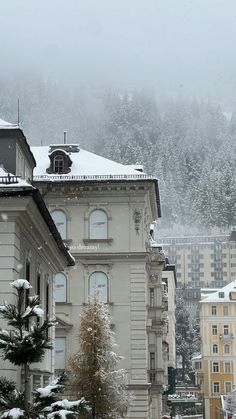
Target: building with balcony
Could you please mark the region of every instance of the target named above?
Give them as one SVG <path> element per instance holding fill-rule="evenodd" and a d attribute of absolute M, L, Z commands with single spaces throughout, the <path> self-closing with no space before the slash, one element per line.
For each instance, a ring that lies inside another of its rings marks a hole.
<path fill-rule="evenodd" d="M 210 236 L 194 236 L 172 237 L 164 237 L 158 240 L 169 260 L 176 268 L 177 286 L 176 293 L 180 295 L 184 300 L 192 320 L 198 316 L 199 310 L 199 302 L 201 298 L 201 290 L 204 289 L 206 293 L 211 290 L 217 289 L 222 287 L 236 278 L 236 231 L 232 230 L 230 234 Z"/>
<path fill-rule="evenodd" d="M 202 288 L 220 288 L 236 278 L 236 231 L 233 230 L 231 233 L 223 235 L 207 235 L 175 237 L 166 237 L 158 238 L 158 242 L 163 248 L 170 262 L 176 266 L 177 284 L 177 288 L 191 288 L 199 291 Z"/>
<path fill-rule="evenodd" d="M 235 315 L 236 317 L 236 280 L 204 298 L 200 303 L 200 320 L 202 347 L 201 370 L 198 371 L 199 379 L 203 380 L 203 389 L 205 401 L 205 418 L 214 419 L 217 411 L 220 415 L 221 406 L 220 397 L 231 392 L 236 383 L 236 346 L 235 342 L 236 330 Z"/>
<path fill-rule="evenodd" d="M 74 269 L 67 268 L 55 277 L 56 291 L 56 311 L 58 322 L 56 333 L 56 366 L 57 370 L 66 369 L 69 357 L 79 349 L 78 337 L 81 309 L 91 296 L 98 292 L 103 302 L 109 305 L 119 354 L 125 357 L 121 364 L 128 371 L 128 387 L 135 397 L 135 401 L 126 418 L 161 418 L 163 411 L 162 396 L 167 377 L 166 359 L 168 355 L 165 337 L 166 319 L 163 315 L 166 305 L 161 273 L 165 263 L 165 258 L 163 252 L 150 237 L 150 225 L 160 214 L 158 181 L 142 172 L 140 167 L 122 165 L 83 150 L 76 144 L 59 144 L 46 147 L 31 147 L 37 163 L 34 173 L 34 183 L 41 191 L 63 239 L 70 248 L 76 263 Z"/>

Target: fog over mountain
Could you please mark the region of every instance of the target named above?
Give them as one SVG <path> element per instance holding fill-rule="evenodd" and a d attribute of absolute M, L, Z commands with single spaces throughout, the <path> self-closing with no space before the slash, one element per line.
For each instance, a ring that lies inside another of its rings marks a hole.
<path fill-rule="evenodd" d="M 36 74 L 63 84 L 67 87 L 73 85 L 84 85 L 102 88 L 151 89 L 158 96 L 192 96 L 209 98 L 230 107 L 235 104 L 236 82 L 236 59 L 235 55 L 236 23 L 236 0 L 80 0 L 6 0 L 2 0 L 0 14 L 1 64 L 0 75 L 10 75 L 17 78 L 24 74 Z"/>
<path fill-rule="evenodd" d="M 236 25 L 236 0 L 6 0 L 2 0 L 0 10 L 1 63 L 0 68 L 0 118 L 17 123 L 17 100 L 20 99 L 20 121 L 30 145 L 36 145 L 63 142 L 63 130 L 67 131 L 68 142 L 77 142 L 82 147 L 125 164 L 138 162 L 144 164 L 145 171 L 159 178 L 163 214 L 162 225 L 173 230 L 174 226 L 190 228 L 227 230 L 236 224 L 236 57 L 235 53 Z"/>

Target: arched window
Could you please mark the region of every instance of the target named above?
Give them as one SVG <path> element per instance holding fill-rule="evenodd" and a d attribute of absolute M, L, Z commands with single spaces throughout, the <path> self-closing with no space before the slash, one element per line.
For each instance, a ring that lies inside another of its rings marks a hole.
<path fill-rule="evenodd" d="M 92 296 L 97 296 L 102 302 L 106 303 L 108 300 L 108 280 L 107 275 L 103 272 L 99 271 L 96 271 L 91 274 L 89 278 L 89 295 Z"/>
<path fill-rule="evenodd" d="M 67 298 L 67 280 L 66 276 L 62 273 L 59 273 L 55 275 L 55 301 L 58 302 L 66 302 Z"/>
<path fill-rule="evenodd" d="M 55 210 L 53 211 L 52 211 L 51 215 L 56 226 L 63 240 L 65 240 L 67 237 L 67 233 L 66 216 L 64 212 L 60 210 Z"/>
<path fill-rule="evenodd" d="M 95 210 L 91 212 L 89 220 L 89 238 L 92 239 L 107 239 L 108 235 L 108 220 L 106 212 L 102 210 Z"/>
<path fill-rule="evenodd" d="M 213 353 L 218 353 L 218 345 L 217 344 L 213 344 Z"/>
<path fill-rule="evenodd" d="M 56 155 L 53 160 L 53 172 L 56 173 L 64 173 L 65 169 L 64 157 L 61 155 Z"/>

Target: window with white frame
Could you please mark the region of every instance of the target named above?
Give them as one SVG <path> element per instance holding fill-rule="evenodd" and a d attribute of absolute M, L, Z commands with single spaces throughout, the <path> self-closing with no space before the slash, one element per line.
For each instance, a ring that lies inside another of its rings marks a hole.
<path fill-rule="evenodd" d="M 225 335 L 229 335 L 229 326 L 228 325 L 224 325 L 223 328 L 223 334 Z"/>
<path fill-rule="evenodd" d="M 66 302 L 67 300 L 67 279 L 64 273 L 59 273 L 55 275 L 55 301 L 58 302 Z"/>
<path fill-rule="evenodd" d="M 107 239 L 108 237 L 108 218 L 106 212 L 103 210 L 97 209 L 99 210 L 93 210 L 90 215 L 89 220 L 89 238 L 92 239 Z"/>
<path fill-rule="evenodd" d="M 229 354 L 230 352 L 230 348 L 228 344 L 224 345 L 224 352 L 225 354 Z"/>
<path fill-rule="evenodd" d="M 217 325 L 212 325 L 212 335 L 217 335 Z"/>
<path fill-rule="evenodd" d="M 218 353 L 218 345 L 217 344 L 213 344 L 213 353 L 216 354 Z"/>
<path fill-rule="evenodd" d="M 66 240 L 67 236 L 67 223 L 66 214 L 61 210 L 53 210 L 51 213 L 51 215 L 56 226 L 63 240 Z"/>
<path fill-rule="evenodd" d="M 89 280 L 89 295 L 94 297 L 97 296 L 102 302 L 106 303 L 108 300 L 108 280 L 107 276 L 104 272 L 100 271 L 95 271 L 90 275 Z"/>
<path fill-rule="evenodd" d="M 225 362 L 224 365 L 224 372 L 226 373 L 230 373 L 231 371 L 231 366 L 230 362 Z"/>
<path fill-rule="evenodd" d="M 219 372 L 219 363 L 217 362 L 213 362 L 212 365 L 212 372 L 217 373 Z"/>
<path fill-rule="evenodd" d="M 220 392 L 220 383 L 218 382 L 213 382 L 213 393 L 215 394 L 219 394 Z"/>
<path fill-rule="evenodd" d="M 56 337 L 55 340 L 55 369 L 60 370 L 64 370 L 66 365 L 66 338 L 64 337 Z"/>
<path fill-rule="evenodd" d="M 231 392 L 232 388 L 232 383 L 230 382 L 225 382 L 225 393 L 227 394 Z"/>
<path fill-rule="evenodd" d="M 216 315 L 217 313 L 217 307 L 216 306 L 212 306 L 211 309 L 211 313 L 212 315 Z"/>

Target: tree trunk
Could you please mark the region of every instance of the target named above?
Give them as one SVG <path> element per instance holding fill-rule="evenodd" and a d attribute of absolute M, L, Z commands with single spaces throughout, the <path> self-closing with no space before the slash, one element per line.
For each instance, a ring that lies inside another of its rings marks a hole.
<path fill-rule="evenodd" d="M 24 366 L 24 408 L 27 416 L 29 416 L 29 411 L 30 393 L 30 381 L 29 366 L 30 365 L 26 364 Z"/>

